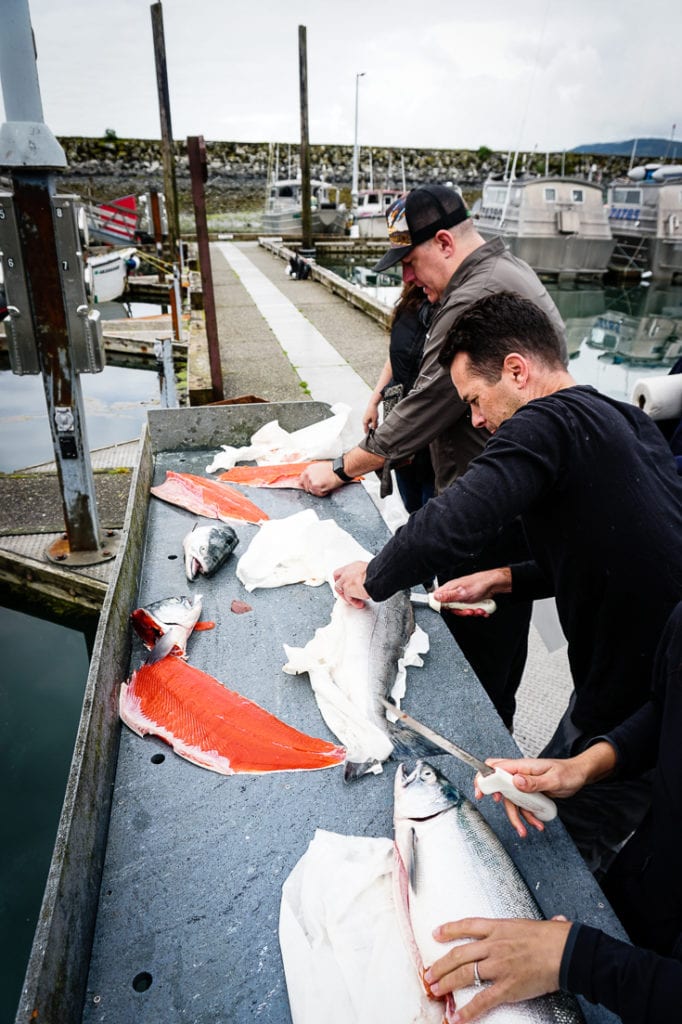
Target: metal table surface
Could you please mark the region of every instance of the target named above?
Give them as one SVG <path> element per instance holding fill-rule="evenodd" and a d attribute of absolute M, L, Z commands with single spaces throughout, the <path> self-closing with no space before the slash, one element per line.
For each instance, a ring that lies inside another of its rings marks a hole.
<path fill-rule="evenodd" d="M 278 941 L 278 922 L 281 886 L 319 828 L 353 835 L 392 836 L 394 762 L 387 762 L 383 774 L 344 784 L 342 767 L 310 772 L 222 776 L 189 764 L 156 738 L 142 739 L 123 727 L 83 1021 L 113 1024 L 194 1022 L 198 1024 L 250 1021 L 284 1024 L 291 1020 Z M 182 540 L 196 520 L 195 515 L 151 497 L 137 606 L 182 593 L 202 593 L 204 618 L 216 621 L 215 630 L 193 634 L 188 644 L 188 661 L 304 732 L 334 740 L 320 715 L 307 676 L 293 677 L 281 672 L 286 659 L 282 644 L 303 646 L 329 618 L 334 598 L 327 584 L 315 589 L 301 584 L 247 593 L 234 573 L 257 527 L 237 525 L 240 544 L 231 560 L 212 578 L 189 583 L 184 574 Z M 519 752 L 437 613 L 417 607 L 415 619 L 429 634 L 431 646 L 423 668 L 409 668 L 405 709 L 474 753 L 513 756 Z M 623 937 L 622 929 L 559 822 L 520 842 L 497 805 L 488 800 L 478 805 L 499 834 L 546 915 L 563 913 Z M 383 521 L 362 486 L 348 486 L 321 501 L 294 490 L 249 490 L 248 495 L 272 517 L 283 517 L 312 506 L 322 518 L 332 517 L 370 551 L 378 551 L 389 535 Z M 167 469 L 203 475 L 214 450 L 158 453 L 153 482 L 162 483 Z M 433 760 L 471 798 L 473 791 L 471 769 L 446 756 Z M 608 1011 L 582 1003 L 589 1022 L 616 1020 Z M 254 611 L 239 616 L 229 611 L 234 597 L 248 601 Z M 130 669 L 140 664 L 145 651 L 135 637 Z"/>

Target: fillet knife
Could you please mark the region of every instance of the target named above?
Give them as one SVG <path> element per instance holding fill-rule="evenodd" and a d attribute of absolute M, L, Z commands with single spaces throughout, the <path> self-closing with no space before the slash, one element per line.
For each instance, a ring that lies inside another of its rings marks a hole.
<path fill-rule="evenodd" d="M 514 786 L 512 774 L 501 768 L 494 768 L 421 723 L 414 719 L 385 698 L 380 697 L 381 702 L 386 709 L 394 713 L 397 718 L 415 732 L 432 742 L 443 750 L 477 770 L 480 776 L 477 780 L 478 788 L 486 795 L 498 792 L 518 806 L 530 810 L 540 821 L 549 821 L 556 817 L 557 811 L 556 804 L 549 797 L 539 793 L 523 793 Z"/>
<path fill-rule="evenodd" d="M 496 611 L 496 605 L 493 600 L 487 599 L 477 602 L 470 603 L 466 602 L 440 602 L 434 598 L 432 593 L 422 593 L 411 591 L 410 596 L 411 602 L 417 604 L 426 604 L 435 611 L 439 611 L 443 608 L 457 609 L 462 610 L 479 608 L 490 614 Z"/>

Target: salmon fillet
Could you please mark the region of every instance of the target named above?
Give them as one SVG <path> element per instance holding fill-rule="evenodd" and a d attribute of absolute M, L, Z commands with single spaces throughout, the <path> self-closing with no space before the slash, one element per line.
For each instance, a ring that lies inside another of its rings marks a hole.
<path fill-rule="evenodd" d="M 165 483 L 150 488 L 151 493 L 158 498 L 199 515 L 220 520 L 224 522 L 237 521 L 247 522 L 256 525 L 270 517 L 238 491 L 224 483 L 190 474 L 185 474 L 167 471 Z"/>
<path fill-rule="evenodd" d="M 346 749 L 299 732 L 237 692 L 229 690 L 213 677 L 191 666 L 176 656 L 170 655 L 153 664 L 145 664 L 120 686 L 119 717 L 138 735 L 152 734 L 167 742 L 178 755 L 201 767 L 223 774 L 319 769 L 343 763 Z"/>

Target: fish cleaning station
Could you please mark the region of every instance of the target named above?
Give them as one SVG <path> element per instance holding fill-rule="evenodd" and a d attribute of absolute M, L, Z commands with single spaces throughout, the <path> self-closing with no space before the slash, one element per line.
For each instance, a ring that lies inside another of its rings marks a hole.
<path fill-rule="evenodd" d="M 321 499 L 293 487 L 233 487 L 243 510 L 229 520 L 238 542 L 235 551 L 209 574 L 188 575 L 186 549 L 196 525 L 215 526 L 223 508 L 210 509 L 192 478 L 226 489 L 214 467 L 230 448 L 250 448 L 275 423 L 295 454 L 303 431 L 346 417 L 332 441 L 343 451 L 362 435 L 361 416 L 388 352 L 385 325 L 311 278 L 297 281 L 285 273 L 288 253 L 276 242 L 215 241 L 209 248 L 219 349 L 205 356 L 213 383 L 220 377 L 222 395 L 211 404 L 151 411 L 139 442 L 121 454 L 126 483 L 115 494 L 95 485 L 79 412 L 78 375 L 100 351 L 96 323 L 79 298 L 70 322 L 57 277 L 57 250 L 46 264 L 44 310 L 27 294 L 28 326 L 20 350 L 34 350 L 43 372 L 55 444 L 56 472 L 68 526 L 66 538 L 54 509 L 42 510 L 47 527 L 29 534 L 35 546 L 25 558 L 27 573 L 44 571 L 45 548 L 64 542 L 62 563 L 49 565 L 56 594 L 70 577 L 92 588 L 92 606 L 101 608 L 76 743 L 45 893 L 16 1019 L 17 1024 L 159 1024 L 247 1022 L 441 1021 L 443 1006 L 425 999 L 416 971 L 404 970 L 397 920 L 360 915 L 361 928 L 347 925 L 365 897 L 342 871 L 303 875 L 300 864 L 312 845 L 388 843 L 394 838 L 394 784 L 414 769 L 416 759 L 379 718 L 388 750 L 347 782 L 350 743 L 329 726 L 333 714 L 314 685 L 315 668 L 296 671 L 296 657 L 335 617 L 336 597 L 329 583 L 337 548 L 324 541 L 316 547 L 316 565 L 297 569 L 301 550 L 278 540 L 268 574 L 257 580 L 249 561 L 261 539 L 295 517 L 303 517 L 302 543 L 308 555 L 319 520 L 324 537 L 342 537 L 343 561 L 378 552 L 405 515 L 399 503 L 378 505 L 378 480 L 350 484 Z M 406 671 L 403 710 L 478 758 L 518 756 L 519 750 L 440 617 L 432 608 L 398 594 L 403 629 L 429 639 Z M 542 916 L 562 914 L 624 939 L 625 933 L 558 819 L 521 842 L 498 804 L 488 798 L 477 805 L 484 837 L 488 823 L 517 870 Z M 32 168 L 21 155 L 13 165 L 14 196 L 1 209 L 18 211 L 18 248 L 31 275 L 37 262 L 24 243 L 30 217 L 55 208 L 53 177 L 61 157 L 42 121 L 36 82 L 26 84 L 27 106 L 5 105 L 11 124 L 32 124 L 47 144 Z M 353 628 L 340 645 L 340 656 L 355 652 L 347 672 L 375 710 L 399 676 L 398 623 L 378 616 L 383 634 L 357 655 Z M 178 645 L 169 652 L 148 651 L 130 619 L 136 609 L 148 616 L 185 596 L 201 611 L 200 623 L 163 619 L 159 631 Z M 192 682 L 227 688 L 235 713 L 214 727 L 231 733 L 227 753 L 199 735 L 212 709 L 190 707 Z M 128 703 L 124 725 L 122 693 L 147 679 L 166 687 L 172 674 L 191 680 L 182 700 L 156 715 L 144 696 Z M 477 851 L 476 879 L 495 893 L 510 881 L 489 837 Z M 581 1000 L 579 1007 L 552 1004 L 541 1021 L 605 1023 L 614 1019 L 608 1011 Z M 469 765 L 437 750 L 427 759 L 472 801 L 474 772 Z M 180 501 L 159 490 L 179 476 L 187 488 Z M 36 331 L 48 314 L 53 318 L 50 340 Z M 23 279 L 17 266 L 9 293 L 17 297 Z M 8 551 L 20 541 L 6 530 L 0 545 Z M 396 960 L 381 962 L 390 941 L 396 941 Z M 270 749 L 254 768 L 256 744 Z M 384 871 L 380 892 L 388 897 L 390 882 Z M 408 998 L 415 1000 L 415 1014 L 404 1016 Z M 247 498 L 258 514 L 243 511 Z"/>

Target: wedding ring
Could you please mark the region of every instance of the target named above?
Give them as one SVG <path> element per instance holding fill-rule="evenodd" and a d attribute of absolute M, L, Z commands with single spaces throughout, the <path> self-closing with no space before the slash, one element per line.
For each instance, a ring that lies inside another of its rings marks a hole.
<path fill-rule="evenodd" d="M 482 987 L 483 983 L 479 973 L 478 961 L 473 963 L 474 983 L 475 987 L 478 988 Z"/>

